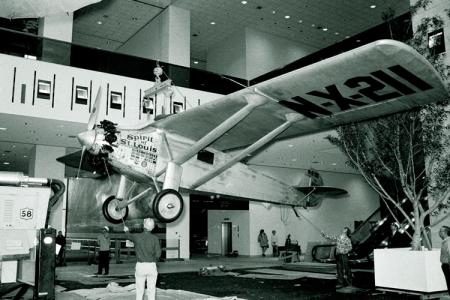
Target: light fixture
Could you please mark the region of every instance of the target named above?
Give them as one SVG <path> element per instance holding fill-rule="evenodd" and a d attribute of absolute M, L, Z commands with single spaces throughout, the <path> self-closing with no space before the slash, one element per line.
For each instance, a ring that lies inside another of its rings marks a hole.
<path fill-rule="evenodd" d="M 195 60 L 196 61 L 193 61 L 194 64 L 198 64 L 199 62 Z"/>
<path fill-rule="evenodd" d="M 291 17 L 289 15 L 284 15 L 286 16 L 283 18 L 288 19 Z"/>
<path fill-rule="evenodd" d="M 211 25 L 215 25 L 217 23 L 213 21 L 210 22 Z"/>
<path fill-rule="evenodd" d="M 6 131 L 7 129 L 8 128 L 0 127 L 0 131 Z"/>
<path fill-rule="evenodd" d="M 98 20 L 100 21 L 97 21 L 98 26 L 99 25 L 102 25 L 102 21 Z"/>
<path fill-rule="evenodd" d="M 276 14 L 276 11 L 274 10 L 273 9 L 272 14 Z"/>
<path fill-rule="evenodd" d="M 316 25 L 315 24 L 311 24 L 311 27 L 315 27 Z"/>
<path fill-rule="evenodd" d="M 22 157 L 26 158 L 29 156 L 25 155 Z"/>
<path fill-rule="evenodd" d="M 325 27 L 321 29 L 324 31 L 328 31 L 328 28 Z"/>
<path fill-rule="evenodd" d="M 303 20 L 298 20 L 298 23 L 303 23 Z"/>
<path fill-rule="evenodd" d="M 43 240 L 44 244 L 48 245 L 53 243 L 53 238 L 50 236 L 46 236 Z"/>
<path fill-rule="evenodd" d="M 338 35 L 339 35 L 339 32 L 336 32 L 333 34 Z"/>
<path fill-rule="evenodd" d="M 5 161 L 5 162 L 2 163 L 5 165 L 10 165 L 10 163 Z"/>
<path fill-rule="evenodd" d="M 371 10 L 372 9 L 376 8 L 376 5 L 370 5 Z"/>
<path fill-rule="evenodd" d="M 244 5 L 248 3 L 247 1 L 242 1 L 240 2 Z"/>
<path fill-rule="evenodd" d="M 336 163 L 332 163 L 333 166 L 336 166 L 338 164 Z"/>

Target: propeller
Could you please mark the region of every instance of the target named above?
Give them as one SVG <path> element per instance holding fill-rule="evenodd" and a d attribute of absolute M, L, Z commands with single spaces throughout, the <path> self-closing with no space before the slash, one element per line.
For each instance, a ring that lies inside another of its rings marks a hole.
<path fill-rule="evenodd" d="M 102 92 L 102 90 L 101 86 L 100 86 L 97 92 L 97 93 L 93 108 L 88 121 L 87 128 L 88 132 L 94 129 L 97 122 L 98 115 Z M 77 177 L 78 179 L 86 148 L 87 150 L 86 143 L 83 141 L 87 140 L 83 137 L 84 132 L 78 135 L 79 142 L 83 145 L 82 148 L 80 160 L 77 173 Z M 94 139 L 95 141 L 95 136 Z"/>
<path fill-rule="evenodd" d="M 97 118 L 98 118 L 100 102 L 101 100 L 102 90 L 101 86 L 100 86 L 97 93 L 93 108 L 88 122 L 87 129 L 90 130 L 94 129 L 97 122 Z"/>

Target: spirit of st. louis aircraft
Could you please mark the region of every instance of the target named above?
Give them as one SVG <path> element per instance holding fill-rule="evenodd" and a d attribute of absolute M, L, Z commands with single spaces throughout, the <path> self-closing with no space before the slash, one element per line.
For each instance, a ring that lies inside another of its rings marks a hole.
<path fill-rule="evenodd" d="M 118 223 L 127 217 L 129 204 L 143 197 L 147 198 L 155 217 L 162 222 L 174 222 L 183 211 L 183 199 L 179 193 L 180 189 L 220 194 L 295 207 L 313 206 L 306 194 L 321 188 L 315 187 L 307 191 L 295 188 L 251 169 L 241 161 L 248 155 L 274 141 L 331 129 L 337 126 L 390 114 L 448 98 L 448 93 L 439 75 L 429 62 L 409 46 L 393 40 L 380 40 L 241 90 L 206 104 L 133 128 L 121 128 L 106 120 L 96 124 L 101 97 L 99 92 L 88 125 L 88 131 L 79 134 L 78 138 L 87 154 L 121 175 L 117 194 L 108 198 L 103 204 L 103 214 L 109 222 Z M 151 187 L 128 200 L 126 188 L 126 180 L 151 183 Z M 271 187 L 261 192 L 256 188 L 249 189 L 250 185 Z M 241 149 L 237 154 L 231 155 L 226 152 L 231 149 Z M 148 94 L 154 93 L 159 86 L 155 85 Z"/>

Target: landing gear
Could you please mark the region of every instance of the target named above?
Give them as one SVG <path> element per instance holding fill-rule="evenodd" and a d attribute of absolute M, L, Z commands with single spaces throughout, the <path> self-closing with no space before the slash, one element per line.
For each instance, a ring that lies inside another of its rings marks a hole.
<path fill-rule="evenodd" d="M 181 214 L 183 210 L 183 201 L 182 197 L 176 190 L 172 189 L 164 189 L 156 195 L 153 204 L 153 212 L 155 217 L 160 221 L 165 223 L 169 223 L 175 221 Z"/>
<path fill-rule="evenodd" d="M 105 219 L 111 223 L 115 224 L 119 224 L 120 223 L 127 218 L 129 210 L 127 206 L 123 208 L 119 208 L 119 204 L 121 201 L 116 198 L 114 197 L 116 196 L 109 196 L 104 202 L 102 206 L 102 211 L 105 218 Z"/>

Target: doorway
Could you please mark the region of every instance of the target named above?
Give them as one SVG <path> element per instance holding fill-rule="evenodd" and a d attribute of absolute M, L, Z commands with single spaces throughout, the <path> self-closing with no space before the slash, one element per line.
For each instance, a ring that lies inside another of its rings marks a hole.
<path fill-rule="evenodd" d="M 232 252 L 232 223 L 230 222 L 222 222 L 221 227 L 221 237 L 222 241 L 221 245 L 222 245 L 221 253 L 224 257 Z"/>

